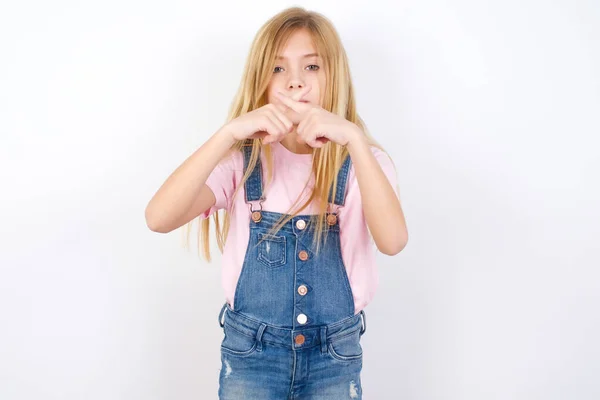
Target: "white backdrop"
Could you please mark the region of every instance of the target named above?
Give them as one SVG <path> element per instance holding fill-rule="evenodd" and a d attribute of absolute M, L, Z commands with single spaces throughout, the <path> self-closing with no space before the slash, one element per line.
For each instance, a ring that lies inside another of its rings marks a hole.
<path fill-rule="evenodd" d="M 409 245 L 397 257 L 378 256 L 382 285 L 368 308 L 363 377 L 365 400 L 590 400 L 600 398 L 600 255 L 600 159 L 598 152 L 600 125 L 600 6 L 596 1 L 509 0 L 500 2 L 423 0 L 383 2 L 302 1 L 298 3 L 327 15 L 338 28 L 350 58 L 361 117 L 397 163 L 401 197 L 409 229 Z M 143 208 L 169 173 L 221 126 L 238 84 L 252 37 L 263 22 L 292 2 L 275 0 L 226 2 L 105 0 L 101 2 L 43 1 L 3 2 L 0 11 L 0 400 L 126 400 L 217 399 L 221 332 L 216 319 L 222 303 L 219 257 L 210 265 L 182 247 L 180 230 L 164 236 L 146 229 Z"/>

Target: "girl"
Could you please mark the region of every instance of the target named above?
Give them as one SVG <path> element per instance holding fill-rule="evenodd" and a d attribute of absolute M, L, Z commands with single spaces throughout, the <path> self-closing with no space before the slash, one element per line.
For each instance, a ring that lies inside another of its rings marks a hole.
<path fill-rule="evenodd" d="M 278 399 L 361 399 L 362 348 L 359 340 L 366 330 L 364 307 L 372 300 L 378 283 L 372 243 L 384 254 L 395 255 L 406 246 L 408 234 L 398 195 L 395 191 L 396 179 L 394 167 L 388 156 L 373 143 L 358 115 L 346 54 L 336 31 L 330 21 L 320 14 L 291 7 L 276 15 L 264 24 L 254 39 L 240 87 L 226 124 L 172 173 L 147 205 L 146 218 L 150 230 L 167 233 L 198 217 L 202 220 L 201 236 L 205 254 L 210 261 L 208 237 L 210 215 L 214 216 L 219 247 L 223 252 L 222 282 L 226 301 L 219 315 L 219 324 L 224 330 L 221 352 L 222 367 L 219 380 L 219 398 L 263 400 Z M 223 226 L 219 223 L 217 210 L 226 210 Z"/>

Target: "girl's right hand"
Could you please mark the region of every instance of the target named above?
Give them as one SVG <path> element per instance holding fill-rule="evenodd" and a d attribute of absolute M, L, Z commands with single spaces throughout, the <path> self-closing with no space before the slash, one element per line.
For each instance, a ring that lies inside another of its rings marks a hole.
<path fill-rule="evenodd" d="M 269 103 L 257 109 L 242 115 L 234 119 L 226 124 L 226 129 L 232 133 L 234 139 L 238 141 L 248 139 L 253 139 L 258 138 L 263 139 L 264 144 L 272 143 L 281 141 L 285 135 L 292 131 L 294 125 L 290 119 L 282 111 L 285 107 L 278 107 L 277 105 Z M 306 92 L 310 91 L 310 87 L 306 87 L 305 89 L 300 91 L 295 97 L 301 98 Z"/>

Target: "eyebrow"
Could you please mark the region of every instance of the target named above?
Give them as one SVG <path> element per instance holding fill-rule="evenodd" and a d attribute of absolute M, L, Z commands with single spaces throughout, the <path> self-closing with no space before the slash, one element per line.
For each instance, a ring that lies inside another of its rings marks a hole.
<path fill-rule="evenodd" d="M 320 56 L 316 53 L 309 53 L 311 54 L 306 54 L 301 58 L 318 57 Z M 277 56 L 276 59 L 286 59 L 286 57 L 282 56 Z"/>

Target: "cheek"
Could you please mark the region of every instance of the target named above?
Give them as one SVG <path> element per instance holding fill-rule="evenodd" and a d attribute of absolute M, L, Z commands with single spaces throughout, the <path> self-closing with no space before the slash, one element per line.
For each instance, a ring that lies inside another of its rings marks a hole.
<path fill-rule="evenodd" d="M 318 93 L 314 93 L 319 95 L 318 96 L 318 97 L 321 104 L 322 104 L 322 102 L 326 87 L 326 79 L 324 75 L 323 73 L 323 75 L 319 75 L 317 79 L 316 85 L 318 89 Z"/>
<path fill-rule="evenodd" d="M 277 102 L 277 99 L 275 94 L 278 89 L 275 86 L 271 85 L 267 88 L 267 102 L 273 104 Z"/>
<path fill-rule="evenodd" d="M 276 95 L 275 95 L 277 91 L 284 91 L 285 93 L 285 85 L 282 81 L 281 79 L 277 79 L 275 76 L 274 78 L 272 78 L 267 89 L 267 96 L 269 103 L 278 103 L 278 101 Z"/>

